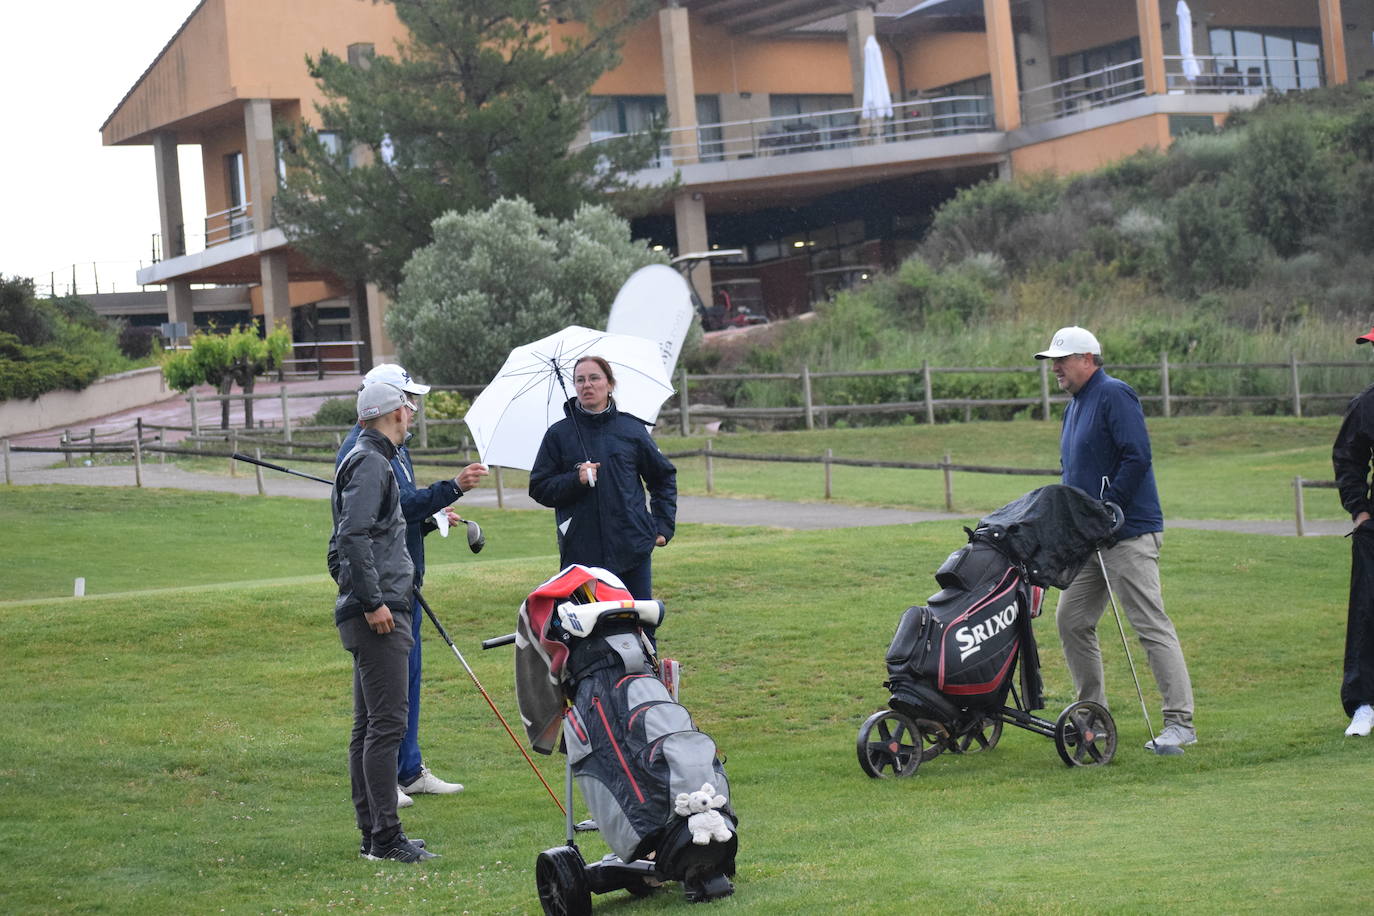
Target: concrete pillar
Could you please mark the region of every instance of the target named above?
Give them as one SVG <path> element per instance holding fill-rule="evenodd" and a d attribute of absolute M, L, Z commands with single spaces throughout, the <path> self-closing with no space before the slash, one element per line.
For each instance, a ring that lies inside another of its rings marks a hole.
<path fill-rule="evenodd" d="M 1362 79 L 1374 78 L 1374 42 L 1365 40 L 1356 40 L 1346 45 L 1347 78 Z M 1368 0 L 1342 0 L 1343 21 L 1347 24 L 1354 24 L 1367 36 L 1374 32 L 1374 22 L 1366 21 L 1369 17 L 1369 9 Z"/>
<path fill-rule="evenodd" d="M 1167 92 L 1163 55 L 1164 51 L 1159 0 L 1136 0 L 1138 30 L 1141 52 L 1145 95 L 1163 94 Z"/>
<path fill-rule="evenodd" d="M 265 99 L 249 99 L 244 102 L 245 130 L 245 150 L 248 199 L 251 203 L 254 231 L 261 233 L 272 227 L 272 203 L 277 187 L 276 153 L 270 100 Z"/>
<path fill-rule="evenodd" d="M 668 139 L 675 165 L 694 164 L 700 158 L 697 132 L 696 99 L 691 54 L 690 28 L 688 10 L 683 7 L 672 6 L 660 9 L 659 24 L 670 133 Z"/>
<path fill-rule="evenodd" d="M 1348 81 L 1348 73 L 1344 33 L 1344 26 L 1340 0 L 1318 0 L 1322 37 L 1322 45 L 1326 85 L 1344 84 Z M 1369 34 L 1371 23 L 1364 23 L 1366 38 Z"/>
<path fill-rule="evenodd" d="M 1029 118 L 1038 119 L 1052 111 L 1054 97 L 1052 89 L 1044 88 L 1054 81 L 1046 5 L 1046 0 L 1025 0 L 1019 8 L 1020 16 L 1027 24 L 1027 29 L 1017 35 L 1019 85 L 1023 92 L 1023 114 Z"/>
<path fill-rule="evenodd" d="M 993 97 L 995 127 L 1001 131 L 1010 131 L 1019 128 L 1022 121 L 1016 59 L 1015 39 L 1013 34 L 1009 0 L 983 0 L 989 63 Z"/>
<path fill-rule="evenodd" d="M 869 7 L 855 10 L 846 14 L 848 47 L 853 93 L 853 107 L 862 107 L 864 94 L 864 47 L 867 39 L 875 34 L 873 9 Z"/>
<path fill-rule="evenodd" d="M 700 193 L 684 192 L 675 196 L 674 209 L 678 255 L 709 250 L 709 246 L 704 199 Z M 712 301 L 711 272 L 709 260 L 697 265 L 691 274 L 692 284 L 703 304 L 709 307 Z"/>
<path fill-rule="evenodd" d="M 185 322 L 188 336 L 194 332 L 194 318 L 192 300 L 192 294 L 189 281 L 181 280 L 168 280 L 165 287 L 168 317 L 168 322 Z"/>
<path fill-rule="evenodd" d="M 161 255 L 164 259 L 185 255 L 185 233 L 177 151 L 177 139 L 174 132 L 164 131 L 154 135 L 153 141 L 161 238 Z"/>
<path fill-rule="evenodd" d="M 287 254 L 285 249 L 279 248 L 259 254 L 259 265 L 263 296 L 264 316 L 264 328 L 269 334 L 281 325 L 291 335 L 292 321 L 287 262 Z"/>
<path fill-rule="evenodd" d="M 384 317 L 389 304 L 389 297 L 375 284 L 369 282 L 366 286 L 366 305 L 369 349 L 372 365 L 362 367 L 365 372 L 374 365 L 397 361 L 396 349 L 386 332 L 384 325 Z"/>
<path fill-rule="evenodd" d="M 722 121 L 731 126 L 722 127 L 722 140 L 727 158 L 748 158 L 758 154 L 757 138 L 760 133 L 766 132 L 766 126 L 742 123 L 769 118 L 770 114 L 769 97 L 767 93 L 754 93 L 747 90 L 736 93 L 723 93 L 720 97 L 720 112 Z"/>

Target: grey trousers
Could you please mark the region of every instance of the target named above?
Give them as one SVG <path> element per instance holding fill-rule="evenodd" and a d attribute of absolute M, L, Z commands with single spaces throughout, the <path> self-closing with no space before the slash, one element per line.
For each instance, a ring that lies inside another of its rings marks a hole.
<path fill-rule="evenodd" d="M 1150 533 L 1121 541 L 1101 554 L 1125 615 L 1143 647 L 1163 701 L 1164 725 L 1176 724 L 1192 728 L 1194 704 L 1190 678 L 1176 631 L 1163 606 L 1158 565 L 1162 534 Z M 1069 672 L 1074 682 L 1077 698 L 1107 705 L 1102 661 L 1097 627 L 1110 602 L 1108 590 L 1095 554 L 1058 600 L 1056 620 Z"/>
<path fill-rule="evenodd" d="M 413 641 L 410 611 L 392 610 L 396 628 L 384 635 L 375 634 L 362 616 L 343 621 L 338 626 L 342 644 L 353 657 L 353 685 L 354 719 L 349 746 L 349 772 L 358 828 L 366 834 L 387 840 L 401 828 L 397 810 L 397 783 L 398 751 L 406 730 L 408 709 L 408 660 Z"/>

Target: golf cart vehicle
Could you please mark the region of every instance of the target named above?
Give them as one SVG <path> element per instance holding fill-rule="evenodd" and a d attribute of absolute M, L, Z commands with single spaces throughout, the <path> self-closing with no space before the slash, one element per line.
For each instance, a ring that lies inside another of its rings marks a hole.
<path fill-rule="evenodd" d="M 571 565 L 533 591 L 520 608 L 515 636 L 517 697 L 531 748 L 546 755 L 560 748 L 566 755 L 565 844 L 542 851 L 536 859 L 536 885 L 545 914 L 590 913 L 591 895 L 624 890 L 637 897 L 652 894 L 667 881 L 681 882 L 687 901 L 707 901 L 732 894 L 738 841 L 728 782 L 713 741 L 697 729 L 686 709 L 675 701 L 677 663 L 658 658 L 653 636 L 665 613 L 660 601 L 634 599 L 616 576 L 603 569 Z M 681 814 L 683 797 L 709 787 L 717 814 L 714 834 L 703 833 L 698 816 Z M 578 832 L 599 831 L 612 852 L 588 864 L 576 841 Z M 575 781 L 592 820 L 574 824 L 572 787 Z"/>
<path fill-rule="evenodd" d="M 742 281 L 725 281 L 713 284 L 713 302 L 709 306 L 702 302 L 692 282 L 692 272 L 702 263 L 713 260 L 732 261 L 743 257 L 746 253 L 741 249 L 720 249 L 711 251 L 687 253 L 672 259 L 671 265 L 678 270 L 688 282 L 694 307 L 700 317 L 704 332 L 766 323 L 769 319 L 753 310 L 749 301 L 735 303 L 732 286 Z"/>
<path fill-rule="evenodd" d="M 1072 703 L 1052 722 L 1033 713 L 1044 706 L 1037 651 L 1031 626 L 1046 587 L 1066 588 L 1082 567 L 1119 529 L 1124 519 L 1120 509 L 1070 486 L 1054 485 L 1034 490 L 982 519 L 963 546 L 948 557 L 934 576 L 942 589 L 923 605 L 905 610 L 886 655 L 888 706 L 871 715 L 858 730 L 857 751 L 860 768 L 871 777 L 906 777 L 945 751 L 961 755 L 995 748 L 1007 724 L 1053 739 L 1062 761 L 1069 766 L 1106 765 L 1118 746 L 1115 720 L 1104 706 L 1087 700 Z"/>
<path fill-rule="evenodd" d="M 730 327 L 744 327 L 768 323 L 768 318 L 762 313 L 763 307 L 761 290 L 762 281 L 756 278 L 737 278 L 713 282 L 713 303 L 702 316 L 703 328 L 707 330 L 717 330 Z"/>

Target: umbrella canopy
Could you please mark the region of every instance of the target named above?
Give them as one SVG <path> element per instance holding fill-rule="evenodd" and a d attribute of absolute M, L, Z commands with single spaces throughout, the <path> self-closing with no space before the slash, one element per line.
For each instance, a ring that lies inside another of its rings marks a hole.
<path fill-rule="evenodd" d="M 864 65 L 862 117 L 866 119 L 884 118 L 894 116 L 891 95 L 881 52 L 875 37 L 871 35 L 866 40 L 864 47 Z"/>
<path fill-rule="evenodd" d="M 572 382 L 574 365 L 583 356 L 600 356 L 608 362 L 616 379 L 613 397 L 618 409 L 653 424 L 663 403 L 673 392 L 657 341 L 572 326 L 540 340 L 515 348 L 490 384 L 476 397 L 465 417 L 483 463 L 530 470 L 547 427 L 564 417 L 564 403 L 574 394 Z"/>
<path fill-rule="evenodd" d="M 1190 83 L 1196 81 L 1201 74 L 1201 66 L 1195 55 L 1193 32 L 1193 23 L 1191 11 L 1186 0 L 1179 0 L 1176 9 L 1178 31 L 1183 74 Z"/>

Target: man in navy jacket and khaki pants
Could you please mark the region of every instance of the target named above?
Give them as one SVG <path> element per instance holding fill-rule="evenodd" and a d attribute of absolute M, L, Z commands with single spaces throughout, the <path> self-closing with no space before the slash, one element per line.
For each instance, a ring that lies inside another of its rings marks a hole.
<path fill-rule="evenodd" d="M 1074 397 L 1065 412 L 1061 440 L 1062 482 L 1120 506 L 1126 517 L 1115 544 L 1101 553 L 1126 615 L 1144 648 L 1163 701 L 1164 729 L 1145 746 L 1153 751 L 1156 745 L 1186 746 L 1196 743 L 1191 682 L 1176 631 L 1163 606 L 1158 564 L 1164 522 L 1152 469 L 1151 447 L 1140 402 L 1134 390 L 1102 369 L 1101 347 L 1094 335 L 1079 326 L 1057 330 L 1049 347 L 1035 358 L 1052 360 L 1059 386 Z M 1109 602 L 1109 586 L 1096 562 L 1086 566 L 1060 597 L 1056 617 L 1067 664 L 1079 699 L 1106 705 L 1103 667 L 1096 628 Z"/>

